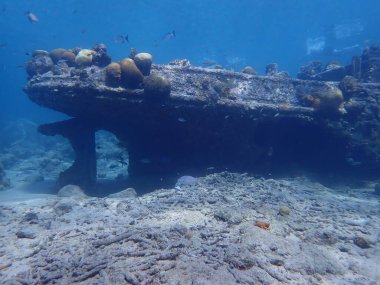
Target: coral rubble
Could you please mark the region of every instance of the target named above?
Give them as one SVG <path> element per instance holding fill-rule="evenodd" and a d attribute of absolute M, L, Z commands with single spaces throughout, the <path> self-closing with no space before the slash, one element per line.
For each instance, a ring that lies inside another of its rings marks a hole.
<path fill-rule="evenodd" d="M 182 184 L 180 189 L 161 189 L 136 197 L 133 188 L 102 198 L 86 197 L 70 190 L 62 197 L 53 197 L 31 201 L 13 202 L 0 201 L 0 222 L 2 241 L 0 260 L 0 284 L 184 284 L 257 284 L 376 284 L 380 278 L 378 267 L 380 263 L 380 222 L 378 197 L 373 196 L 365 189 L 348 189 L 344 191 L 337 191 L 305 178 L 281 179 L 269 179 L 257 178 L 244 174 L 224 172 L 197 178 L 196 184 Z M 276 213 L 285 202 L 293 213 L 285 217 Z M 262 228 L 255 226 L 255 221 L 265 221 Z M 271 230 L 264 225 L 269 221 Z"/>

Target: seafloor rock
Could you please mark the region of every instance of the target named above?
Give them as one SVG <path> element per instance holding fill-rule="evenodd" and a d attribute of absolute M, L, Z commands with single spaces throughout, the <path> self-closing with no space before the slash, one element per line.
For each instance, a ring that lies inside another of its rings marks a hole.
<path fill-rule="evenodd" d="M 75 185 L 66 185 L 59 190 L 57 195 L 60 197 L 65 197 L 82 198 L 86 198 L 87 196 L 84 192 L 79 186 Z"/>
<path fill-rule="evenodd" d="M 290 211 L 289 207 L 285 206 L 281 206 L 279 210 L 279 214 L 282 216 L 288 216 L 290 213 Z"/>
<path fill-rule="evenodd" d="M 192 176 L 186 175 L 185 176 L 181 176 L 177 181 L 175 185 L 175 187 L 179 187 L 180 188 L 186 186 L 191 186 L 195 185 L 198 181 L 198 179 Z"/>
<path fill-rule="evenodd" d="M 111 194 L 106 197 L 110 198 L 135 198 L 137 197 L 137 193 L 135 189 L 131 188 L 128 188 L 126 189 L 116 193 Z"/>
<path fill-rule="evenodd" d="M 214 215 L 214 218 L 220 221 L 227 222 L 227 223 L 232 225 L 236 225 L 240 224 L 243 220 L 243 216 L 238 212 L 237 213 L 236 209 L 230 208 L 224 208 L 216 211 Z"/>
<path fill-rule="evenodd" d="M 208 171 L 221 169 L 265 173 L 272 173 L 282 169 L 295 172 L 301 169 L 316 171 L 362 173 L 378 175 L 380 167 L 380 135 L 379 104 L 380 84 L 363 82 L 368 76 L 355 82 L 346 78 L 341 83 L 291 79 L 286 73 L 278 73 L 275 64 L 269 65 L 267 76 L 259 76 L 222 70 L 204 69 L 191 66 L 187 60 L 178 60 L 166 65 L 153 65 L 151 75 L 145 78 L 130 58 L 121 61 L 121 86 L 111 86 L 107 83 L 106 68 L 95 65 L 79 68 L 67 66 L 68 72 L 56 75 L 49 72 L 33 76 L 25 86 L 25 90 L 31 100 L 43 106 L 65 113 L 75 119 L 41 126 L 40 131 L 47 135 L 62 135 L 70 140 L 77 157 L 74 165 L 59 177 L 59 185 L 76 184 L 84 188 L 96 182 L 96 159 L 94 133 L 101 129 L 113 132 L 123 144 L 128 146 L 129 158 L 128 170 L 131 186 L 147 183 L 173 186 L 178 177 L 185 174 L 198 175 Z M 165 88 L 157 87 L 162 85 L 153 84 L 158 76 L 166 77 L 167 83 Z M 367 56 L 373 59 L 374 49 Z"/>
<path fill-rule="evenodd" d="M 368 240 L 362 237 L 358 236 L 354 238 L 354 244 L 363 249 L 366 249 L 370 248 L 370 244 Z"/>
<path fill-rule="evenodd" d="M 36 236 L 37 235 L 33 232 L 26 230 L 21 230 L 17 232 L 16 233 L 17 238 L 19 238 L 34 239 Z"/>
<path fill-rule="evenodd" d="M 56 203 L 54 206 L 54 211 L 58 216 L 62 216 L 63 215 L 71 212 L 78 204 L 73 198 L 66 199 L 64 198 Z"/>
<path fill-rule="evenodd" d="M 32 224 L 37 224 L 38 222 L 38 214 L 34 212 L 29 212 L 24 215 L 22 220 L 24 221 L 22 222 L 26 222 Z"/>

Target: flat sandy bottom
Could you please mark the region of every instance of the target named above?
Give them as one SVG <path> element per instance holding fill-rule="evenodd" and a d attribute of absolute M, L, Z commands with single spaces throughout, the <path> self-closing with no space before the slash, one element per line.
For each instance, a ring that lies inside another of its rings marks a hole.
<path fill-rule="evenodd" d="M 193 186 L 184 186 L 180 189 L 162 189 L 137 198 L 62 198 L 52 195 L 25 194 L 20 190 L 15 191 L 13 196 L 8 192 L 0 193 L 0 284 L 216 284 L 380 284 L 380 197 L 374 196 L 371 189 L 330 189 L 306 179 L 272 180 L 259 179 L 240 174 L 220 173 L 201 178 Z M 255 225 L 257 221 L 270 223 L 270 230 L 263 229 Z M 283 215 L 278 213 L 283 206 L 288 207 L 289 216 L 283 207 Z"/>

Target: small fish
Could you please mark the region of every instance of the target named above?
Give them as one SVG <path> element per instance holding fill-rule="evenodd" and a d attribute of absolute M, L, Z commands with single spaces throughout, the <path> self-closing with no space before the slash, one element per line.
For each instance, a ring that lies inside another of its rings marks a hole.
<path fill-rule="evenodd" d="M 176 34 L 174 30 L 173 31 L 165 33 L 162 37 L 161 40 L 164 41 L 174 39 L 176 36 Z"/>
<path fill-rule="evenodd" d="M 128 166 L 128 162 L 125 161 L 121 158 L 117 160 L 122 166 Z"/>
<path fill-rule="evenodd" d="M 0 43 L 0 48 L 4 48 L 8 46 L 8 44 L 6 43 Z"/>
<path fill-rule="evenodd" d="M 175 38 L 176 36 L 176 34 L 174 30 L 173 31 L 165 33 L 161 38 L 160 40 L 156 40 L 154 46 L 157 47 L 159 46 L 160 42 L 167 41 Z"/>
<path fill-rule="evenodd" d="M 182 123 L 186 122 L 186 120 L 185 119 L 180 117 L 179 119 L 178 117 L 178 121 Z"/>
<path fill-rule="evenodd" d="M 114 37 L 113 37 L 112 41 L 115 43 L 120 44 L 129 43 L 129 35 L 123 36 L 125 35 L 118 35 Z"/>
<path fill-rule="evenodd" d="M 146 158 L 142 159 L 139 161 L 144 164 L 149 164 L 153 162 L 149 159 L 147 158 Z"/>
<path fill-rule="evenodd" d="M 360 166 L 361 164 L 361 162 L 358 162 L 356 161 L 352 158 L 347 158 L 346 161 L 352 166 Z"/>
<path fill-rule="evenodd" d="M 217 64 L 216 61 L 210 60 L 204 60 L 202 63 L 202 67 L 209 67 L 213 66 Z"/>
<path fill-rule="evenodd" d="M 333 49 L 333 52 L 336 53 L 340 53 L 353 50 L 354 49 L 359 49 L 360 47 L 360 45 L 356 44 L 354 45 L 345 47 L 341 49 Z"/>
<path fill-rule="evenodd" d="M 35 14 L 30 11 L 28 11 L 24 13 L 27 17 L 28 20 L 33 24 L 38 22 L 39 20 L 39 19 Z"/>

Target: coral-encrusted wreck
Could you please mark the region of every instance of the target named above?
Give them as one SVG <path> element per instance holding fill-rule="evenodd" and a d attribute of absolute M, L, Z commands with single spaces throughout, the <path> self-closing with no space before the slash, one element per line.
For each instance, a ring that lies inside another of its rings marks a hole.
<path fill-rule="evenodd" d="M 93 49 L 82 52 L 78 49 L 49 53 L 37 50 L 28 65 L 29 80 L 24 89 L 32 101 L 40 105 L 62 112 L 74 118 L 69 120 L 40 126 L 40 131 L 47 135 L 61 135 L 69 139 L 76 153 L 75 163 L 59 177 L 59 185 L 76 184 L 88 189 L 96 182 L 95 132 L 101 129 L 111 132 L 126 144 L 129 154 L 129 173 L 130 185 L 155 184 L 170 184 L 179 176 L 186 174 L 200 174 L 210 169 L 266 173 L 285 169 L 290 172 L 302 168 L 312 170 L 342 171 L 351 170 L 358 172 L 375 173 L 380 169 L 380 105 L 379 62 L 371 61 L 371 83 L 364 82 L 357 72 L 357 66 L 345 68 L 339 82 L 329 81 L 328 75 L 312 80 L 291 79 L 286 73 L 279 73 L 273 65 L 265 77 L 219 69 L 205 69 L 192 66 L 185 60 L 173 62 L 167 65 L 151 65 L 151 57 L 147 54 L 139 54 L 139 59 L 148 60 L 142 66 L 134 54 L 118 63 L 112 63 L 103 45 L 99 45 Z M 368 70 L 362 59 L 360 74 L 369 74 Z M 378 50 L 374 49 L 365 53 L 367 59 Z"/>

